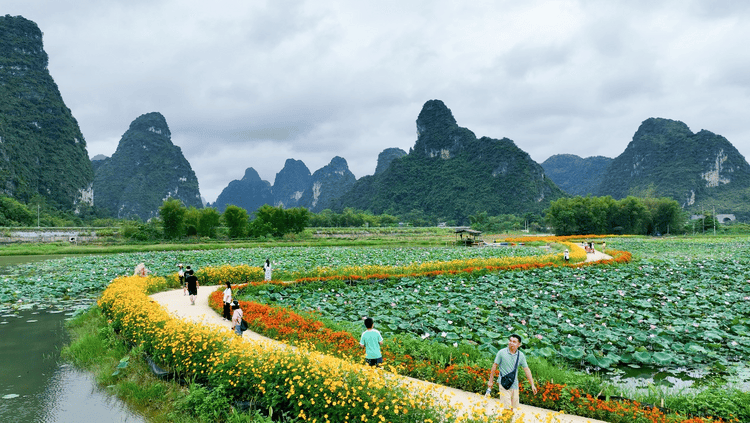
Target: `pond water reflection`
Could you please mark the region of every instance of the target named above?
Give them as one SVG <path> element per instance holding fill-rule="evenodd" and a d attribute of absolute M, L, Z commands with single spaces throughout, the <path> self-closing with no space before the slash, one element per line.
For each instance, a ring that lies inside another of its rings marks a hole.
<path fill-rule="evenodd" d="M 0 319 L 0 393 L 0 422 L 83 422 L 87 421 L 108 422 L 145 422 L 142 417 L 128 410 L 123 403 L 99 389 L 92 376 L 60 361 L 60 351 L 68 340 L 63 321 L 73 313 L 54 309 L 36 308 L 14 311 L 3 310 Z"/>

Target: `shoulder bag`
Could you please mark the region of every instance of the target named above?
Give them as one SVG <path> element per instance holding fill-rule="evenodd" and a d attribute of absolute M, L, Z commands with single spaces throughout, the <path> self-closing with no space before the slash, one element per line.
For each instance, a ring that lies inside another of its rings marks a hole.
<path fill-rule="evenodd" d="M 517 351 L 517 359 L 513 371 L 507 374 L 502 376 L 500 380 L 500 385 L 506 390 L 512 387 L 515 380 L 517 370 L 521 352 Z"/>

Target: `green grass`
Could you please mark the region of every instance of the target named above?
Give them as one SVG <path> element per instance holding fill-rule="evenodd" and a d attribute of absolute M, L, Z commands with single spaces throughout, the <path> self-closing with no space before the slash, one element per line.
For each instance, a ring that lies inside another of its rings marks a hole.
<path fill-rule="evenodd" d="M 270 410 L 260 410 L 254 409 L 241 413 L 235 410 L 225 396 L 217 395 L 221 390 L 209 391 L 205 388 L 195 384 L 185 387 L 175 382 L 163 381 L 153 376 L 139 348 L 129 349 L 119 340 L 98 307 L 94 308 L 70 321 L 67 326 L 73 342 L 62 350 L 62 356 L 78 367 L 93 373 L 98 384 L 123 401 L 134 411 L 144 416 L 149 422 L 160 423 L 191 423 L 226 422 L 269 423 L 273 421 L 289 422 L 296 421 L 282 416 L 273 416 L 273 420 L 268 416 Z M 119 370 L 119 374 L 114 375 L 118 365 L 123 357 L 129 357 L 128 366 Z"/>
<path fill-rule="evenodd" d="M 280 239 L 238 240 L 221 240 L 187 239 L 174 242 L 163 241 L 135 242 L 128 242 L 120 240 L 116 243 L 108 242 L 83 244 L 76 245 L 65 242 L 43 243 L 20 243 L 5 245 L 0 251 L 0 256 L 43 255 L 68 255 L 107 254 L 162 251 L 208 250 L 289 246 L 305 247 L 309 246 L 332 247 L 369 247 L 378 246 L 383 247 L 420 246 L 442 246 L 453 241 L 453 235 L 449 230 L 436 228 L 369 228 L 370 235 L 362 235 L 363 228 L 319 228 L 323 233 L 319 235 L 315 234 L 318 229 L 307 229 L 305 233 Z"/>

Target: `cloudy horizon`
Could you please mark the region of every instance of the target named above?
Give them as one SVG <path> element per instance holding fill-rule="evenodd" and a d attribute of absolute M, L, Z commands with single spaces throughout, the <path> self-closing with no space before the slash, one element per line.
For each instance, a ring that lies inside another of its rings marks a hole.
<path fill-rule="evenodd" d="M 249 166 L 271 183 L 288 158 L 302 160 L 313 173 L 336 156 L 344 157 L 357 178 L 374 173 L 378 153 L 393 146 L 408 151 L 416 140 L 415 122 L 423 104 L 430 99 L 443 100 L 459 124 L 481 137 L 508 138 L 540 164 L 554 154 L 616 157 L 624 151 L 641 122 L 653 116 L 682 121 L 694 132 L 704 129 L 726 137 L 746 158 L 750 152 L 750 127 L 744 119 L 750 102 L 750 54 L 744 44 L 750 34 L 750 3 L 726 1 L 567 1 L 491 2 L 413 1 L 409 2 L 259 1 L 219 0 L 215 2 L 164 0 L 99 1 L 5 0 L 3 13 L 32 20 L 40 27 L 51 74 L 86 139 L 89 156 L 111 156 L 131 122 L 146 112 L 161 112 L 170 127 L 173 143 L 180 147 L 198 177 L 202 196 L 212 203 L 230 181 L 241 178 Z"/>

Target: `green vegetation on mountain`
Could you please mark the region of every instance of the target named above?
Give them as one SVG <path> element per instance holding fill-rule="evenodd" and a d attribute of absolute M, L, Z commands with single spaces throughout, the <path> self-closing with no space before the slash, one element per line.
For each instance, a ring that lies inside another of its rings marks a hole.
<path fill-rule="evenodd" d="M 303 192 L 311 187 L 311 173 L 303 161 L 290 158 L 286 160 L 284 167 L 276 175 L 272 189 L 274 206 L 281 206 L 287 208 L 297 207 Z"/>
<path fill-rule="evenodd" d="M 727 139 L 705 130 L 694 133 L 682 122 L 659 118 L 650 118 L 643 122 L 622 154 L 613 160 L 604 175 L 597 191 L 597 195 L 610 195 L 617 200 L 628 196 L 645 197 L 649 196 L 668 197 L 675 200 L 685 209 L 694 213 L 706 209 L 715 209 L 719 213 L 734 213 L 738 218 L 745 219 L 750 218 L 750 166 L 745 159 Z"/>
<path fill-rule="evenodd" d="M 347 161 L 343 157 L 336 156 L 325 166 L 314 172 L 310 178 L 310 185 L 301 196 L 298 205 L 306 208 L 313 212 L 318 212 L 332 207 L 338 201 L 342 194 L 350 190 L 357 180 L 354 174 L 349 170 Z"/>
<path fill-rule="evenodd" d="M 387 169 L 390 165 L 393 160 L 400 158 L 408 154 L 405 151 L 399 148 L 387 148 L 382 151 L 378 156 L 377 165 L 376 164 L 375 174 L 381 173 Z"/>
<path fill-rule="evenodd" d="M 64 103 L 58 88 L 47 69 L 48 57 L 43 48 L 42 33 L 36 24 L 20 16 L 0 16 L 0 193 L 14 198 L 26 204 L 36 195 L 42 195 L 49 204 L 60 209 L 71 210 L 83 204 L 91 204 L 90 190 L 94 175 L 86 148 L 86 142 L 75 119 Z"/>
<path fill-rule="evenodd" d="M 164 200 L 171 197 L 180 201 L 186 207 L 202 208 L 197 178 L 189 163 L 184 157 L 180 148 L 172 143 L 171 136 L 166 120 L 160 113 L 152 112 L 141 116 L 134 120 L 121 139 L 117 149 L 111 158 L 105 159 L 97 168 L 94 184 L 94 201 L 97 208 L 106 209 L 115 218 L 138 218 L 144 220 L 157 216 Z"/>
<path fill-rule="evenodd" d="M 576 155 L 568 154 L 558 154 L 550 157 L 541 164 L 547 176 L 564 191 L 571 195 L 578 195 L 585 196 L 595 193 L 603 175 L 612 160 L 613 159 L 601 156 L 582 158 Z"/>
<path fill-rule="evenodd" d="M 424 106 L 417 120 L 418 138 L 413 149 L 405 156 L 393 160 L 387 169 L 371 177 L 361 178 L 348 193 L 341 197 L 335 210 L 339 211 L 346 207 L 369 211 L 376 214 L 404 215 L 418 211 L 433 219 L 459 224 L 468 222 L 468 216 L 483 212 L 493 215 L 507 214 L 540 213 L 552 201 L 565 195 L 544 173 L 543 169 L 509 139 L 476 138 L 470 130 L 458 126 L 449 109 L 440 100 L 430 100 Z"/>
<path fill-rule="evenodd" d="M 261 206 L 265 204 L 269 204 L 273 203 L 274 195 L 272 188 L 269 182 L 262 180 L 256 170 L 251 167 L 246 169 L 244 176 L 241 180 L 233 180 L 228 185 L 219 195 L 216 201 L 211 205 L 220 211 L 224 211 L 228 205 L 233 205 L 241 207 L 249 213 L 253 212 Z"/>

